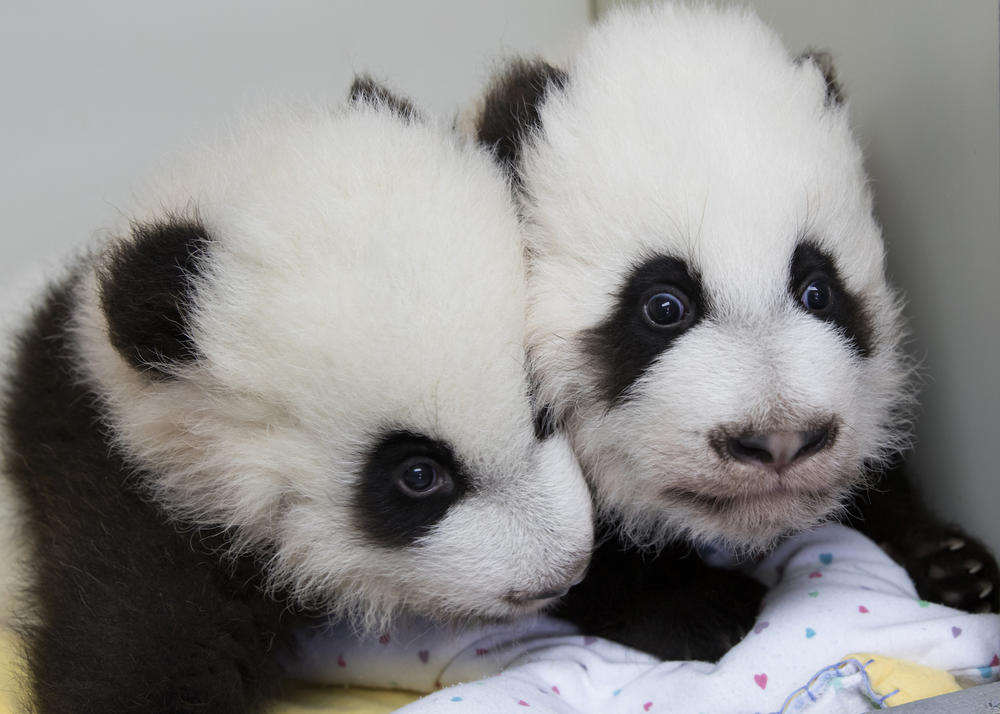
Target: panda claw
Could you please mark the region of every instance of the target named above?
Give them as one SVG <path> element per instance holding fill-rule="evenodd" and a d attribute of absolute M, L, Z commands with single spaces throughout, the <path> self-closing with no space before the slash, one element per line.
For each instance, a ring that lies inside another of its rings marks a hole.
<path fill-rule="evenodd" d="M 979 599 L 984 599 L 993 592 L 994 587 L 992 583 L 987 581 L 988 582 L 984 582 L 983 586 L 979 594 Z"/>
<path fill-rule="evenodd" d="M 942 547 L 946 548 L 950 551 L 958 551 L 965 547 L 966 543 L 963 539 L 955 537 L 951 537 L 941 543 Z"/>
<path fill-rule="evenodd" d="M 974 575 L 981 571 L 984 565 L 979 561 L 972 560 L 974 561 L 967 561 L 965 564 L 967 571 L 969 575 Z"/>

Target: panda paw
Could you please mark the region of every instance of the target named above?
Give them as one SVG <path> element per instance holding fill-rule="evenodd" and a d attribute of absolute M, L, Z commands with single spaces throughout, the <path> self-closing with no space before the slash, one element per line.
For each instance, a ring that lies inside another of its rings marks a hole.
<path fill-rule="evenodd" d="M 905 568 L 912 579 L 919 595 L 922 599 L 943 604 L 968 612 L 1000 612 L 1000 569 L 995 558 L 986 546 L 958 529 L 935 523 L 924 523 L 912 529 L 898 542 L 879 543 L 885 551 Z"/>

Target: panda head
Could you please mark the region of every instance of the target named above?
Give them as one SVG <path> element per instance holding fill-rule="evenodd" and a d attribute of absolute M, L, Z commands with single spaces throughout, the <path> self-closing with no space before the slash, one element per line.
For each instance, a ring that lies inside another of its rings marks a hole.
<path fill-rule="evenodd" d="M 135 467 L 137 483 L 179 523 L 229 533 L 232 554 L 258 556 L 272 586 L 300 602 L 377 627 L 401 607 L 446 621 L 468 617 L 503 618 L 536 611 L 581 577 L 593 543 L 590 495 L 566 440 L 536 437 L 525 367 L 525 280 L 520 229 L 505 182 L 486 154 L 416 116 L 408 104 L 369 84 L 359 83 L 346 110 L 292 112 L 251 123 L 222 147 L 204 151 L 155 190 L 127 227 L 109 239 L 80 288 L 81 312 L 75 329 L 85 378 L 99 395 L 109 434 Z"/>
<path fill-rule="evenodd" d="M 862 162 L 831 65 L 822 53 L 790 57 L 772 31 L 744 10 L 669 5 L 615 13 L 591 33 L 567 70 L 536 62 L 517 61 L 498 77 L 476 110 L 475 131 L 512 173 L 529 229 L 529 349 L 541 397 L 568 432 L 603 512 L 640 544 L 682 537 L 752 550 L 766 547 L 784 533 L 811 526 L 839 510 L 848 494 L 863 485 L 872 467 L 903 446 L 911 391 L 899 300 L 886 280 L 881 239 Z"/>

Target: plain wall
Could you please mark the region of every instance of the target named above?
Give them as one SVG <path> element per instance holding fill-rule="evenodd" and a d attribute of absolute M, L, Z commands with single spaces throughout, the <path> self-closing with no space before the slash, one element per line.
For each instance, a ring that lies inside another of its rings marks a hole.
<path fill-rule="evenodd" d="M 830 50 L 846 92 L 856 133 L 863 145 L 889 252 L 888 265 L 892 279 L 908 296 L 914 353 L 921 358 L 925 380 L 916 447 L 909 460 L 920 484 L 939 513 L 966 526 L 1000 553 L 1000 473 L 996 449 L 1000 436 L 1000 303 L 996 286 L 1000 277 L 1000 36 L 1000 14 L 996 0 L 749 0 L 748 4 L 778 31 L 791 51 L 813 48 Z M 613 3 L 598 1 L 599 13 Z"/>
<path fill-rule="evenodd" d="M 459 106 L 478 93 L 499 57 L 543 48 L 558 55 L 588 24 L 592 11 L 588 0 L 507 0 L 503 2 L 455 0 L 367 0 L 361 3 L 344 0 L 179 0 L 157 3 L 122 0 L 95 0 L 81 3 L 1 3 L 0 12 L 0 200 L 4 225 L 0 238 L 0 318 L 9 318 L 11 312 L 75 247 L 87 243 L 97 229 L 118 222 L 120 212 L 129 208 L 131 192 L 174 152 L 213 135 L 238 113 L 275 100 L 343 102 L 355 71 L 369 72 L 414 98 L 419 106 L 449 121 Z"/>

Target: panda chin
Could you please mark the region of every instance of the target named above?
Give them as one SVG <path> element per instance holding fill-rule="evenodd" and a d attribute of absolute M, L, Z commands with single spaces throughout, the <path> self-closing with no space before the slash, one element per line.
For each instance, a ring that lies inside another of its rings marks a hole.
<path fill-rule="evenodd" d="M 747 556 L 756 556 L 767 551 L 786 535 L 814 527 L 841 514 L 849 497 L 864 479 L 855 471 L 845 471 L 828 479 L 826 486 L 808 488 L 799 483 L 786 483 L 763 489 L 722 492 L 676 485 L 662 486 L 641 504 L 629 498 L 603 510 L 601 515 L 604 522 L 614 524 L 625 540 L 641 548 L 657 549 L 674 542 L 686 542 L 697 545 L 721 546 Z"/>
<path fill-rule="evenodd" d="M 518 601 L 507 601 L 508 611 L 491 618 L 494 622 L 504 623 L 519 620 L 526 617 L 539 616 L 558 602 L 569 590 L 565 590 L 549 597 L 539 598 L 530 598 Z"/>
<path fill-rule="evenodd" d="M 828 519 L 840 510 L 846 494 L 845 489 L 835 488 L 813 491 L 798 491 L 792 488 L 778 487 L 762 493 L 728 496 L 696 492 L 675 488 L 663 489 L 663 501 L 670 509 L 683 513 L 681 520 L 691 525 L 690 539 L 695 542 L 723 543 L 739 551 L 760 552 L 767 550 L 787 533 L 812 527 Z"/>

